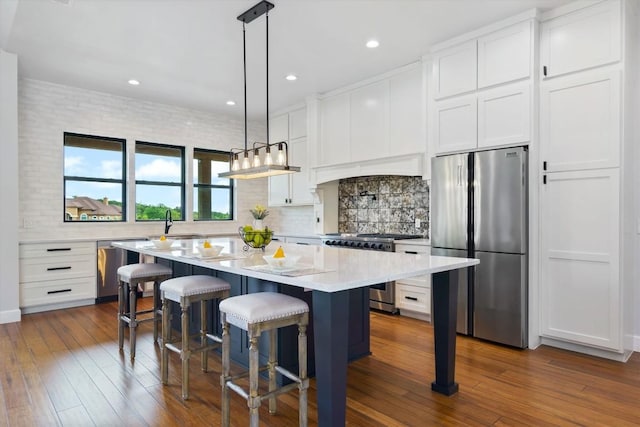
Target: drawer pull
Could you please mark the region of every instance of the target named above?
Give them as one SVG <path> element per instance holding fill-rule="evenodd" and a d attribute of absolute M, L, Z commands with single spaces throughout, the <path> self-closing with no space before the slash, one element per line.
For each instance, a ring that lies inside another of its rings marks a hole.
<path fill-rule="evenodd" d="M 296 244 L 301 245 L 309 245 L 308 243 L 304 242 L 296 242 Z"/>
<path fill-rule="evenodd" d="M 71 248 L 49 248 L 48 247 L 47 252 L 52 252 L 67 251 L 71 251 Z"/>
<path fill-rule="evenodd" d="M 416 251 L 405 251 L 405 253 L 410 254 L 418 254 L 418 252 Z"/>
<path fill-rule="evenodd" d="M 413 301 L 418 301 L 418 298 L 416 297 L 405 296 L 405 300 L 406 299 Z"/>
<path fill-rule="evenodd" d="M 73 290 L 71 289 L 62 289 L 60 290 L 48 291 L 47 294 L 56 294 L 61 293 L 70 292 Z"/>
<path fill-rule="evenodd" d="M 66 270 L 69 270 L 73 267 L 69 266 L 66 266 L 62 267 L 53 267 L 47 268 L 47 271 Z"/>

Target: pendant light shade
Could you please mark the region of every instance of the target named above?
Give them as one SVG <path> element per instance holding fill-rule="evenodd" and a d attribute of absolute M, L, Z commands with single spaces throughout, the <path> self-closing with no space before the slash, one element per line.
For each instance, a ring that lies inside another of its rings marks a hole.
<path fill-rule="evenodd" d="M 268 40 L 269 30 L 268 11 L 276 7 L 271 3 L 265 0 L 258 3 L 237 17 L 237 19 L 243 22 L 243 60 L 244 82 L 244 148 L 235 148 L 230 150 L 229 159 L 229 172 L 220 173 L 217 177 L 236 179 L 249 179 L 266 177 L 292 173 L 301 171 L 299 167 L 289 165 L 288 146 L 285 140 L 273 143 L 269 141 L 269 57 Z M 245 25 L 264 14 L 266 14 L 266 109 L 267 133 L 266 142 L 254 142 L 252 148 L 248 148 L 247 123 L 247 92 L 246 53 Z M 275 151 L 272 155 L 272 146 Z"/>

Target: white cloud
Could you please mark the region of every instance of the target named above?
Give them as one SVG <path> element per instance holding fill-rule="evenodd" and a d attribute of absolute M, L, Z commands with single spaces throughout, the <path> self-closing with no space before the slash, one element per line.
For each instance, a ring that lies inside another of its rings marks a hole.
<path fill-rule="evenodd" d="M 80 156 L 67 156 L 64 160 L 65 175 L 80 176 L 84 174 L 85 169 L 84 165 L 85 161 L 84 157 Z"/>
<path fill-rule="evenodd" d="M 119 179 L 122 175 L 122 162 L 119 160 L 107 160 L 101 162 L 101 166 L 102 172 L 101 176 L 108 178 Z"/>
<path fill-rule="evenodd" d="M 182 171 L 179 163 L 165 160 L 166 159 L 155 159 L 150 163 L 143 165 L 136 169 L 136 179 L 141 180 L 163 180 L 180 181 Z"/>

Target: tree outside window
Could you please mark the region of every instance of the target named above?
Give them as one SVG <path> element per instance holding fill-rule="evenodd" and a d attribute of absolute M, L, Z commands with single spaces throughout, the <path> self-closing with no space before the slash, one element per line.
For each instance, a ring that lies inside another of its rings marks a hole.
<path fill-rule="evenodd" d="M 193 206 L 194 210 L 193 215 L 194 220 L 229 220 L 233 219 L 233 181 L 227 178 L 218 178 L 218 173 L 229 171 L 229 153 L 218 151 L 199 149 L 194 149 L 193 162 Z"/>

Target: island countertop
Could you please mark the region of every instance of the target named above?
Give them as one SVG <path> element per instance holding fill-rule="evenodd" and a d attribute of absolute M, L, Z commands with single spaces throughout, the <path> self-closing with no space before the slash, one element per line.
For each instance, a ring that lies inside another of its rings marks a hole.
<path fill-rule="evenodd" d="M 255 249 L 243 250 L 244 243 L 238 238 L 225 237 L 208 239 L 211 244 L 224 246 L 220 257 L 201 258 L 196 247 L 203 239 L 187 239 L 175 241 L 171 248 L 165 250 L 157 249 L 151 241 L 130 241 L 112 242 L 114 246 L 150 255 L 255 278 L 273 280 L 275 274 L 279 283 L 326 292 L 336 292 L 426 274 L 430 274 L 462 268 L 478 264 L 479 260 L 438 256 L 426 254 L 411 254 L 375 251 L 355 251 L 350 249 L 319 246 L 304 246 L 284 243 L 272 244 L 263 252 Z M 296 265 L 297 269 L 286 271 L 274 271 L 262 270 L 260 266 L 267 266 L 262 255 L 272 255 L 278 247 L 282 246 L 286 255 L 301 255 L 300 259 Z"/>

